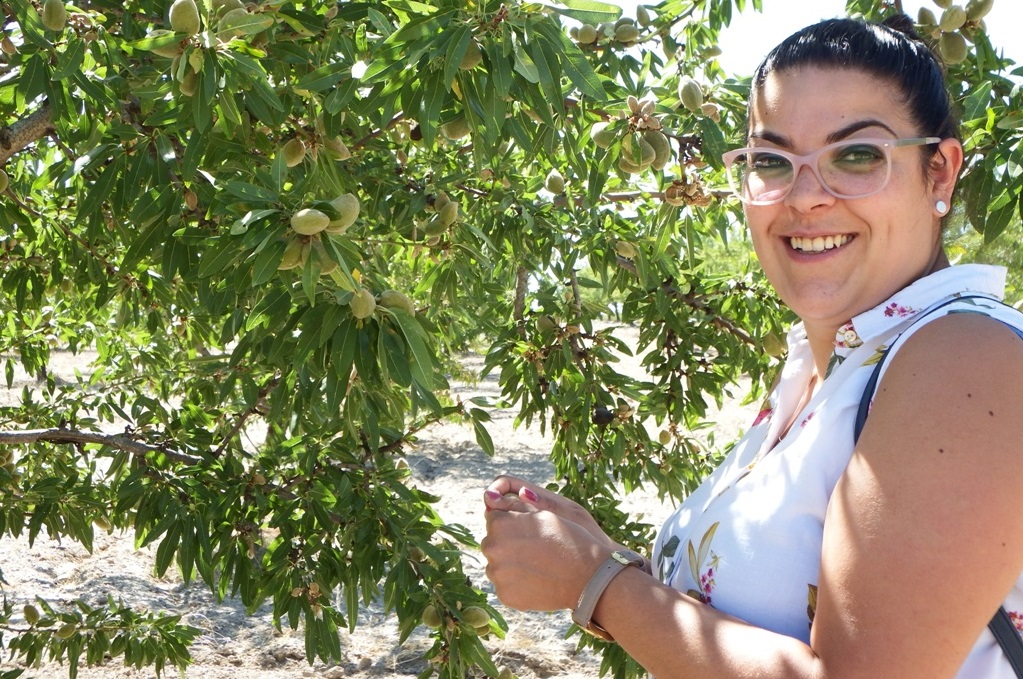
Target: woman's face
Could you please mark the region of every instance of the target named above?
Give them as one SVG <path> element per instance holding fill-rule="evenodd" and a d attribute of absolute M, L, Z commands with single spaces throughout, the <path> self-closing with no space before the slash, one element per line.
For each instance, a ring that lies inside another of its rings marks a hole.
<path fill-rule="evenodd" d="M 842 200 L 828 193 L 808 166 L 801 169 L 789 195 L 781 202 L 766 206 L 746 206 L 746 214 L 754 247 L 767 276 L 783 301 L 810 327 L 832 332 L 857 314 L 874 307 L 910 283 L 934 269 L 940 260 L 940 216 L 934 205 L 939 199 L 949 203 L 958 162 L 946 162 L 944 170 L 924 172 L 920 147 L 893 148 L 891 177 L 883 190 L 868 197 Z M 752 102 L 749 145 L 778 149 L 805 155 L 833 142 L 859 138 L 903 139 L 922 136 L 891 86 L 861 71 L 803 68 L 770 74 Z M 945 140 L 938 148 L 955 153 L 962 153 L 956 140 Z"/>

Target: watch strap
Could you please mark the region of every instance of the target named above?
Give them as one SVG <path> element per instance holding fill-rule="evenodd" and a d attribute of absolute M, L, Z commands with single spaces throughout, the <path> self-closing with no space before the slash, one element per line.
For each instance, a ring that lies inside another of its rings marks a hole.
<path fill-rule="evenodd" d="M 572 620 L 584 630 L 598 637 L 613 642 L 613 637 L 599 625 L 592 620 L 593 613 L 601 597 L 611 581 L 625 569 L 630 566 L 642 569 L 645 565 L 645 559 L 634 551 L 624 549 L 615 551 L 598 569 L 591 578 L 584 589 L 572 614 Z"/>

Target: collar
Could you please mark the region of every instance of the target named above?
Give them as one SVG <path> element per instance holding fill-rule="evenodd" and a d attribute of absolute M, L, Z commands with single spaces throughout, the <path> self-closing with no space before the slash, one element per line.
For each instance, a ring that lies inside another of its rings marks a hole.
<path fill-rule="evenodd" d="M 856 316 L 837 331 L 835 341 L 836 353 L 846 356 L 855 348 L 874 339 L 888 335 L 929 308 L 956 295 L 967 294 L 982 294 L 1000 300 L 1004 297 L 1006 271 L 1005 267 L 977 264 L 966 264 L 947 267 L 922 278 L 905 287 L 881 304 Z"/>

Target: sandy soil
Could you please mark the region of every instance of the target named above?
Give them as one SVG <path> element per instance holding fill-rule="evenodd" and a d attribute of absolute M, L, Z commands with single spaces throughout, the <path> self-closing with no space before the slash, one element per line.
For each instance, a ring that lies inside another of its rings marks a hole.
<path fill-rule="evenodd" d="M 93 555 L 75 543 L 59 544 L 41 537 L 31 548 L 26 540 L 0 539 L 0 567 L 8 584 L 2 591 L 17 610 L 37 594 L 53 601 L 68 601 L 84 593 L 86 600 L 99 605 L 109 594 L 135 607 L 172 611 L 183 615 L 183 621 L 205 631 L 190 649 L 194 660 L 184 676 L 203 679 L 253 679 L 257 678 L 376 676 L 415 677 L 426 667 L 421 653 L 432 645 L 424 632 L 418 631 L 402 646 L 397 645 L 397 625 L 376 606 L 363 611 L 355 634 L 342 633 L 343 662 L 338 665 L 307 665 L 301 631 L 275 631 L 268 606 L 248 618 L 239 602 L 217 603 L 200 582 L 186 586 L 172 571 L 163 579 L 153 576 L 154 549 L 134 550 L 132 534 L 97 534 Z M 465 525 L 480 540 L 483 535 L 482 502 L 475 500 L 492 477 L 506 472 L 543 482 L 550 480 L 551 467 L 546 457 L 551 443 L 535 429 L 514 428 L 512 411 L 495 411 L 490 428 L 497 450 L 493 457 L 485 456 L 469 428 L 443 423 L 422 435 L 420 447 L 408 455 L 415 484 L 442 498 L 437 510 L 450 522 Z M 522 613 L 502 608 L 510 628 L 506 640 L 487 642 L 498 664 L 510 667 L 519 677 L 597 677 L 600 660 L 588 653 L 576 654 L 576 640 L 563 638 L 571 623 L 567 614 Z M 751 421 L 755 406 L 741 406 L 736 399 L 710 417 L 718 443 L 730 440 Z M 657 525 L 672 509 L 652 496 L 638 491 L 622 499 L 629 512 Z M 154 671 L 124 668 L 116 658 L 108 666 L 79 669 L 81 679 L 135 679 L 155 677 Z M 456 385 L 457 394 L 465 399 L 482 394 L 496 399 L 500 392 L 494 378 L 472 385 Z M 467 575 L 488 592 L 482 557 L 466 559 Z M 12 390 L 0 390 L 0 406 L 12 404 L 33 380 L 22 374 Z M 67 667 L 54 664 L 29 669 L 23 677 L 67 677 Z M 635 346 L 636 330 L 623 327 L 616 332 Z M 73 370 L 84 358 L 67 356 L 60 369 Z M 464 359 L 472 370 L 483 366 L 478 356 Z M 0 671 L 18 668 L 0 655 Z M 624 360 L 625 370 L 639 371 L 637 361 Z"/>

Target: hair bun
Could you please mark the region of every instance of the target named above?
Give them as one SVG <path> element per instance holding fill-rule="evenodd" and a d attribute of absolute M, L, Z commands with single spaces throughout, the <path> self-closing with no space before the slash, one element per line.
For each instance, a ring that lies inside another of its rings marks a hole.
<path fill-rule="evenodd" d="M 881 23 L 885 26 L 904 35 L 912 40 L 921 41 L 921 36 L 917 33 L 913 19 L 904 13 L 896 13 L 884 19 Z"/>

